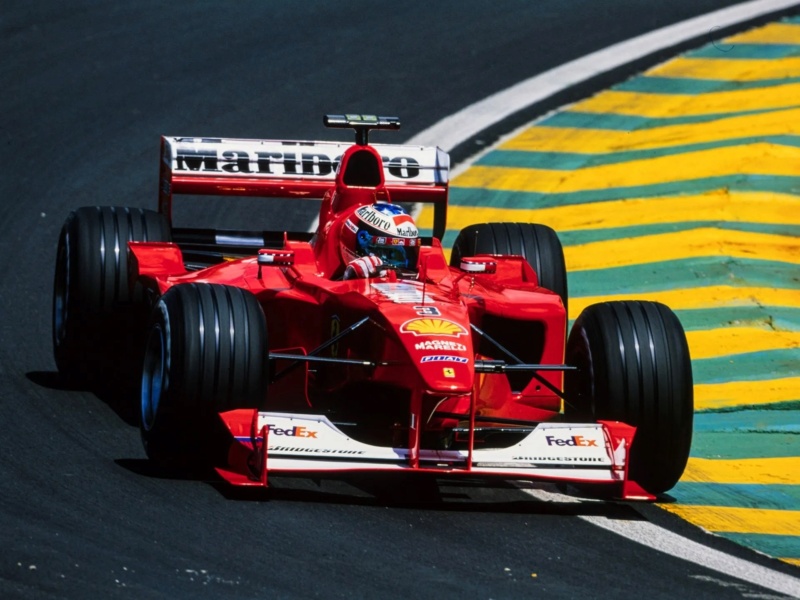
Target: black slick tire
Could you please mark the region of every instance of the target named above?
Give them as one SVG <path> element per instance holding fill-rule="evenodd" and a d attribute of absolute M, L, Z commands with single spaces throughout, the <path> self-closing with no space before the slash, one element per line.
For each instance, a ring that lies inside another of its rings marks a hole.
<path fill-rule="evenodd" d="M 618 301 L 591 305 L 583 311 L 573 325 L 566 346 L 566 364 L 578 367 L 578 371 L 568 371 L 565 376 L 565 413 L 574 421 L 617 420 L 638 427 L 630 453 L 629 477 L 652 494 L 660 494 L 672 488 L 681 477 L 689 457 L 692 435 L 693 411 L 693 386 L 690 356 L 684 331 L 677 317 L 667 306 L 655 302 L 633 301 Z"/>
<path fill-rule="evenodd" d="M 85 382 L 91 379 L 93 374 L 102 369 L 115 338 L 123 344 L 131 345 L 125 331 L 141 329 L 141 322 L 134 323 L 136 317 L 148 314 L 141 306 L 143 293 L 130 283 L 127 242 L 132 241 L 170 241 L 171 235 L 167 218 L 156 212 L 138 208 L 110 207 L 84 207 L 71 212 L 61 230 L 57 251 L 53 299 L 52 337 L 55 362 L 60 374 L 69 381 Z M 140 308 L 138 315 L 129 311 Z"/>
<path fill-rule="evenodd" d="M 180 467 L 212 460 L 217 413 L 238 408 L 260 408 L 265 404 L 268 382 L 268 350 L 266 322 L 262 308 L 253 294 L 240 288 L 218 284 L 196 283 L 175 285 L 160 298 L 153 310 L 143 364 L 141 395 L 141 434 L 146 453 L 150 459 L 165 466 Z"/>

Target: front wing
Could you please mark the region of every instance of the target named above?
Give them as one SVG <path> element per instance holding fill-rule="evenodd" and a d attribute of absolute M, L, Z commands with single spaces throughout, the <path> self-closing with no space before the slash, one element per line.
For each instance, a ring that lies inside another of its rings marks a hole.
<path fill-rule="evenodd" d="M 628 478 L 628 454 L 636 428 L 623 423 L 603 421 L 596 423 L 539 423 L 520 442 L 505 448 L 476 448 L 471 435 L 469 448 L 461 450 L 441 450 L 397 448 L 371 445 L 352 439 L 326 417 L 318 415 L 260 412 L 252 410 L 235 410 L 219 414 L 233 438 L 228 455 L 228 466 L 216 469 L 219 475 L 232 485 L 268 487 L 268 473 L 300 474 L 365 471 L 400 472 L 422 472 L 443 476 L 462 476 L 613 485 L 618 496 L 627 500 L 651 500 L 655 498 Z"/>

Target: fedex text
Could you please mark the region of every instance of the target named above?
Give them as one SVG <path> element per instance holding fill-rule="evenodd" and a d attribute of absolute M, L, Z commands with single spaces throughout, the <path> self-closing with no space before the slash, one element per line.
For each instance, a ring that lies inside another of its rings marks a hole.
<path fill-rule="evenodd" d="M 587 439 L 582 436 L 574 436 L 564 439 L 560 439 L 553 436 L 546 436 L 546 439 L 548 446 L 557 446 L 590 447 L 597 447 L 597 440 L 591 439 Z"/>

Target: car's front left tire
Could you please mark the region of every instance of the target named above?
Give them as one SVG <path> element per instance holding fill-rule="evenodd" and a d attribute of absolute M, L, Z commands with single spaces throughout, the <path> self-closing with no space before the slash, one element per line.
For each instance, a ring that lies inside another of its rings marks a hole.
<path fill-rule="evenodd" d="M 175 285 L 161 297 L 153 310 L 144 357 L 141 392 L 141 436 L 149 459 L 164 464 L 178 466 L 206 461 L 216 421 L 217 413 L 238 408 L 260 408 L 265 404 L 268 382 L 268 350 L 266 321 L 261 307 L 253 294 L 240 288 L 218 284 L 195 283 Z"/>
<path fill-rule="evenodd" d="M 120 346 L 139 346 L 128 339 L 143 327 L 142 318 L 146 318 L 141 292 L 130 281 L 127 242 L 132 241 L 171 241 L 170 225 L 163 215 L 147 209 L 118 207 L 82 207 L 70 213 L 61 230 L 57 250 L 52 312 L 52 337 L 54 357 L 59 373 L 68 380 L 83 383 L 91 380 Z"/>

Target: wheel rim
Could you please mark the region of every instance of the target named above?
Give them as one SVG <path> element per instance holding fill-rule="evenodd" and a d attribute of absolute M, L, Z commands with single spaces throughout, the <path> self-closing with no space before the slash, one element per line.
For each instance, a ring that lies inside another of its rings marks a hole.
<path fill-rule="evenodd" d="M 142 426 L 147 431 L 151 430 L 156 420 L 159 406 L 164 389 L 165 379 L 165 344 L 163 328 L 158 324 L 153 327 L 148 338 L 143 367 L 141 400 L 142 420 Z"/>

